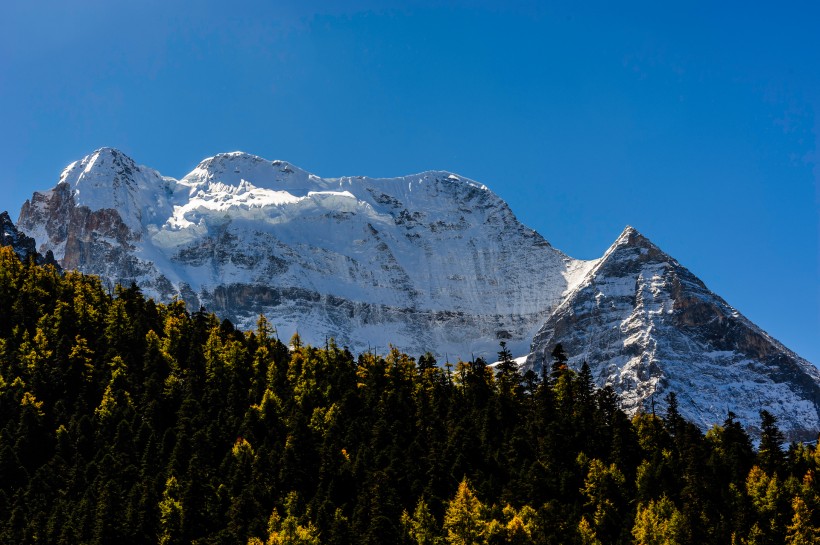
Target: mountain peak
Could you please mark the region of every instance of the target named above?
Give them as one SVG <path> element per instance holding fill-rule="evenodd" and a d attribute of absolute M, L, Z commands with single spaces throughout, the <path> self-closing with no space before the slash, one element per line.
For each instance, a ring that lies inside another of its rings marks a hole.
<path fill-rule="evenodd" d="M 320 178 L 286 161 L 278 160 L 271 161 L 252 154 L 240 151 L 216 154 L 201 161 L 194 170 L 187 174 L 182 180 L 186 183 L 199 187 L 215 182 L 238 188 L 243 182 L 249 182 L 255 186 L 270 189 L 306 188 L 303 192 L 323 189 L 327 184 Z"/>
<path fill-rule="evenodd" d="M 107 210 L 116 211 L 126 225 L 132 230 L 139 231 L 145 209 L 155 209 L 162 204 L 161 199 L 167 184 L 159 174 L 152 169 L 140 166 L 130 157 L 118 149 L 111 147 L 102 147 L 66 167 L 61 174 L 59 183 L 68 186 L 68 191 L 76 206 L 86 206 L 90 211 Z"/>
<path fill-rule="evenodd" d="M 82 174 L 89 174 L 93 172 L 111 172 L 117 174 L 128 174 L 139 171 L 139 167 L 132 158 L 116 148 L 110 147 L 103 147 L 96 150 L 79 161 L 71 164 L 64 171 L 64 176 L 72 170 L 72 166 L 82 166 Z"/>
<path fill-rule="evenodd" d="M 67 183 L 76 189 L 82 182 L 95 179 L 99 182 L 105 182 L 112 183 L 117 177 L 130 178 L 133 173 L 140 171 L 140 167 L 128 156 L 117 149 L 109 147 L 104 147 L 96 150 L 78 161 L 73 162 L 64 169 L 60 177 L 60 182 Z"/>
<path fill-rule="evenodd" d="M 630 225 L 626 225 L 624 229 L 621 234 L 621 237 L 628 235 L 635 234 L 639 234 L 637 230 L 637 229 Z"/>
<path fill-rule="evenodd" d="M 812 438 L 820 424 L 820 373 L 812 366 L 772 339 L 705 286 L 697 277 L 632 227 L 627 227 L 599 262 L 576 288 L 569 292 L 534 337 L 528 364 L 536 369 L 549 363 L 552 349 L 559 341 L 570 356 L 570 364 L 579 368 L 582 361 L 587 361 L 599 386 L 610 385 L 621 394 L 624 408 L 631 412 L 649 410 L 657 404 L 658 410 L 665 410 L 665 396 L 670 392 L 677 393 L 682 414 L 705 429 L 724 420 L 728 411 L 734 412 L 742 423 L 751 427 L 758 421 L 758 410 L 765 409 L 776 414 L 790 439 Z"/>
<path fill-rule="evenodd" d="M 596 274 L 613 266 L 620 267 L 626 262 L 645 263 L 668 263 L 672 265 L 679 266 L 676 260 L 662 250 L 634 227 L 627 225 L 621 234 L 606 251 L 594 270 Z"/>
<path fill-rule="evenodd" d="M 630 240 L 631 241 L 639 237 L 644 238 L 638 231 L 637 229 L 630 225 L 627 225 L 619 236 L 616 240 L 616 244 L 620 242 L 623 243 L 630 244 Z"/>
<path fill-rule="evenodd" d="M 206 167 L 212 165 L 217 165 L 223 163 L 250 162 L 252 163 L 267 162 L 264 158 L 245 152 L 237 150 L 238 151 L 226 152 L 222 152 L 218 153 L 213 156 L 205 158 L 199 163 L 199 167 Z"/>
<path fill-rule="evenodd" d="M 611 248 L 622 247 L 634 247 L 658 249 L 659 248 L 633 226 L 627 225 L 613 244 Z"/>
<path fill-rule="evenodd" d="M 257 168 L 261 167 L 275 170 L 286 173 L 298 172 L 308 174 L 304 170 L 287 161 L 281 160 L 275 160 L 271 161 L 253 154 L 241 151 L 233 151 L 231 152 L 222 152 L 210 157 L 205 158 L 197 165 L 196 169 L 206 170 L 212 172 L 226 172 L 232 169 L 240 174 L 242 168 Z"/>
<path fill-rule="evenodd" d="M 109 156 L 113 158 L 121 158 L 133 163 L 133 160 L 129 156 L 120 150 L 116 148 L 108 146 L 104 146 L 99 148 L 89 155 L 104 156 Z"/>

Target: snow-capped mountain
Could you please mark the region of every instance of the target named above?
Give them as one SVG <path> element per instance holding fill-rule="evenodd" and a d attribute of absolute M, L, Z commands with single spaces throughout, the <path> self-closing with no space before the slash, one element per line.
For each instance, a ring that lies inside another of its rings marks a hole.
<path fill-rule="evenodd" d="M 622 396 L 627 410 L 664 410 L 664 397 L 669 390 L 677 392 L 682 414 L 708 428 L 733 411 L 748 427 L 757 424 L 759 409 L 768 409 L 792 438 L 816 438 L 820 426 L 820 371 L 761 331 L 635 230 L 628 228 L 599 261 L 570 259 L 516 219 L 509 207 L 487 187 L 449 172 L 435 171 L 384 180 L 361 177 L 320 178 L 284 161 L 270 161 L 236 151 L 206 159 L 182 179 L 168 178 L 106 147 L 66 167 L 54 189 L 36 193 L 22 207 L 17 228 L 38 241 L 41 254 L 50 250 L 63 267 L 100 275 L 107 283 L 138 284 L 145 294 L 163 300 L 181 296 L 193 310 L 203 306 L 245 328 L 253 328 L 259 314 L 264 313 L 284 340 L 297 330 L 307 343 L 322 344 L 330 337 L 355 352 L 372 348 L 383 353 L 391 343 L 414 356 L 432 350 L 441 360 L 482 356 L 492 362 L 502 339 L 516 355 L 530 353 L 526 365 L 537 368 L 546 363 L 555 344 L 561 342 L 576 367 L 587 360 L 599 385 L 612 384 Z"/>
<path fill-rule="evenodd" d="M 536 369 L 550 364 L 553 347 L 560 342 L 570 357 L 570 364 L 577 368 L 586 360 L 598 384 L 611 384 L 620 393 L 626 410 L 666 411 L 665 397 L 670 392 L 676 392 L 682 414 L 706 428 L 725 419 L 731 410 L 745 426 L 753 427 L 759 423 L 759 410 L 764 409 L 778 416 L 782 427 L 793 438 L 816 439 L 820 426 L 820 371 L 761 330 L 706 287 L 698 278 L 633 228 L 628 227 L 580 283 L 569 291 L 563 301 L 551 314 L 535 337 L 527 365 Z"/>
<path fill-rule="evenodd" d="M 505 203 L 484 186 L 447 172 L 430 172 L 390 179 L 355 177 L 322 179 L 283 161 L 270 161 L 242 153 L 225 153 L 205 160 L 181 180 L 165 177 L 106 147 L 66 167 L 54 189 L 37 193 L 23 205 L 18 226 L 40 242 L 41 251 L 51 250 L 64 267 L 100 275 L 112 283 L 138 284 L 147 295 L 166 300 L 178 294 L 194 309 L 201 305 L 247 328 L 253 327 L 260 313 L 265 313 L 285 340 L 297 329 L 307 342 L 322 345 L 329 336 L 357 351 L 394 344 L 416 355 L 431 350 L 443 358 L 494 357 L 501 339 L 520 353 L 527 353 L 533 335 L 566 290 L 594 263 L 571 259 L 549 245 L 540 235 L 520 224 Z"/>

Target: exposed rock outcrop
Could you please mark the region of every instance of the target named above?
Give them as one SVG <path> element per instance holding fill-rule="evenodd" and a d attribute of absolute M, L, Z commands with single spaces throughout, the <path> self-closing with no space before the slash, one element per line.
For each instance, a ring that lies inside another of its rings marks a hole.
<path fill-rule="evenodd" d="M 0 246 L 10 246 L 22 261 L 26 261 L 32 258 L 37 264 L 44 265 L 51 265 L 60 268 L 53 255 L 50 251 L 43 255 L 36 251 L 36 241 L 32 238 L 19 231 L 10 218 L 7 212 L 3 211 L 0 215 Z"/>

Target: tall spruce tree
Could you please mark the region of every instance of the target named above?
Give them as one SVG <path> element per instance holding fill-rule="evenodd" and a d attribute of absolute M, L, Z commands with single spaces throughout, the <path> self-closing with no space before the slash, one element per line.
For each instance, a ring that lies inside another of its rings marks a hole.
<path fill-rule="evenodd" d="M 785 461 L 785 454 L 782 447 L 785 439 L 782 433 L 777 426 L 776 417 L 764 409 L 760 413 L 761 422 L 760 427 L 760 445 L 758 451 L 758 462 L 763 469 L 769 473 L 778 473 L 783 469 Z"/>

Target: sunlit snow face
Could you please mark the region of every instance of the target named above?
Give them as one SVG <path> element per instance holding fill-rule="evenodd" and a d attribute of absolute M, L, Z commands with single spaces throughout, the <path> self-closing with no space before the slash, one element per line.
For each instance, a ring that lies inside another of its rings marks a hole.
<path fill-rule="evenodd" d="M 131 231 L 125 254 L 116 249 L 116 233 L 85 233 L 93 259 L 83 262 L 89 273 L 110 274 L 117 269 L 101 266 L 109 260 L 122 260 L 146 294 L 160 296 L 170 289 L 207 302 L 217 286 L 240 290 L 278 289 L 334 298 L 338 302 L 321 312 L 270 295 L 250 295 L 244 313 L 231 315 L 240 325 L 253 323 L 260 311 L 276 317 L 282 323 L 314 323 L 316 331 L 329 328 L 355 345 L 361 339 L 375 339 L 376 331 L 390 332 L 391 342 L 421 350 L 433 346 L 452 354 L 485 353 L 490 359 L 497 349 L 494 333 L 502 334 L 519 354 L 524 353 L 543 313 L 587 267 L 585 262 L 569 259 L 516 221 L 508 207 L 484 186 L 447 172 L 428 172 L 391 179 L 372 179 L 364 177 L 320 178 L 284 161 L 271 161 L 238 152 L 209 157 L 182 179 L 167 178 L 111 150 L 101 150 L 67 168 L 63 178 L 77 206 L 117 211 Z M 361 317 L 343 326 L 350 314 Z M 273 297 L 279 306 L 263 306 Z M 42 194 L 43 203 L 57 196 Z"/>

